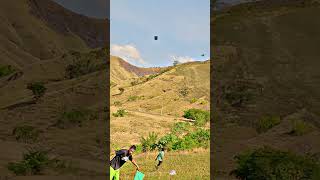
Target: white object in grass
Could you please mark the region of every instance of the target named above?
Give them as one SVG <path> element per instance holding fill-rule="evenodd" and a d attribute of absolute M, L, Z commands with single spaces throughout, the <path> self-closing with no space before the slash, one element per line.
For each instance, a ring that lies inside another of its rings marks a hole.
<path fill-rule="evenodd" d="M 174 170 L 172 170 L 168 173 L 171 175 L 176 175 L 176 171 Z"/>

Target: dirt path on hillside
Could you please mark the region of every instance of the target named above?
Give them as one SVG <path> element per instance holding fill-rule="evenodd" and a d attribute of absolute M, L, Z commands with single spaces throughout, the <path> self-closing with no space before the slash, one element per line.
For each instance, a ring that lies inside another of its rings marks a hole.
<path fill-rule="evenodd" d="M 195 120 L 192 120 L 184 118 L 172 116 L 158 114 L 154 113 L 146 112 L 136 111 L 128 110 L 126 111 L 134 115 L 145 117 L 157 120 L 162 120 L 160 119 L 165 120 L 163 119 L 168 120 L 173 120 L 189 122 L 195 122 Z"/>

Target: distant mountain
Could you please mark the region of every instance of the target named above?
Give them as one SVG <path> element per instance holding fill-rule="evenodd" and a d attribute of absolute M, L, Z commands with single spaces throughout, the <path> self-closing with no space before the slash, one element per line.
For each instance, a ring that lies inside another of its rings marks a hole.
<path fill-rule="evenodd" d="M 5 65 L 11 65 L 16 68 L 19 69 L 36 62 L 40 60 L 44 60 L 57 57 L 71 50 L 84 51 L 89 49 L 108 45 L 108 41 L 109 21 L 100 19 L 89 18 L 72 12 L 55 3 L 50 0 L 25 0 L 21 1 L 5 1 L 1 3 L 0 10 L 0 64 Z"/>
<path fill-rule="evenodd" d="M 142 76 L 154 74 L 159 73 L 163 68 L 143 68 L 135 66 L 118 57 L 114 56 L 110 56 L 110 76 L 111 82 L 118 83 L 123 82 L 121 81 L 129 80 L 133 78 L 137 78 Z"/>
<path fill-rule="evenodd" d="M 66 9 L 60 5 L 50 0 L 29 0 L 30 5 L 32 14 L 36 15 L 40 19 L 44 20 L 48 25 L 58 32 L 63 34 L 70 33 L 74 33 L 84 40 L 89 47 L 93 48 L 105 46 L 107 41 L 107 35 L 109 30 L 108 26 L 109 20 L 105 19 L 100 19 L 90 18 L 73 12 Z"/>
<path fill-rule="evenodd" d="M 120 59 L 119 60 L 120 63 L 127 71 L 135 73 L 138 76 L 142 76 L 146 75 L 153 74 L 160 72 L 163 68 L 156 68 L 158 67 L 150 68 L 143 68 L 132 65 L 124 60 Z"/>
<path fill-rule="evenodd" d="M 259 0 L 217 0 L 213 3 L 215 4 L 214 7 L 215 10 L 219 10 L 223 9 L 227 7 L 233 6 L 241 3 L 245 3 L 250 2 L 257 1 Z"/>

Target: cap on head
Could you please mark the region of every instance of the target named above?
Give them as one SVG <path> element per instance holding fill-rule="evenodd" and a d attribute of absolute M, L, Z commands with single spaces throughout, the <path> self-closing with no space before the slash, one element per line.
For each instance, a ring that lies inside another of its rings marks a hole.
<path fill-rule="evenodd" d="M 133 145 L 128 149 L 133 152 L 134 151 L 136 150 L 136 146 L 134 145 Z"/>

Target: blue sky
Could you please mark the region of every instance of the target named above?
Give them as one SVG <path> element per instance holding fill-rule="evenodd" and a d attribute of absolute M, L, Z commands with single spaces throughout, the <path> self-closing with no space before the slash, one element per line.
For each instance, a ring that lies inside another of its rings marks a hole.
<path fill-rule="evenodd" d="M 184 62 L 196 60 L 208 60 L 210 56 L 210 0 L 118 0 L 111 0 L 111 9 L 110 14 L 111 22 L 110 26 L 111 46 L 111 54 L 122 57 L 130 63 L 137 66 L 144 67 L 165 66 L 172 65 L 173 60 Z M 158 36 L 158 40 L 154 41 L 154 36 Z M 205 53 L 205 56 L 200 56 Z"/>

